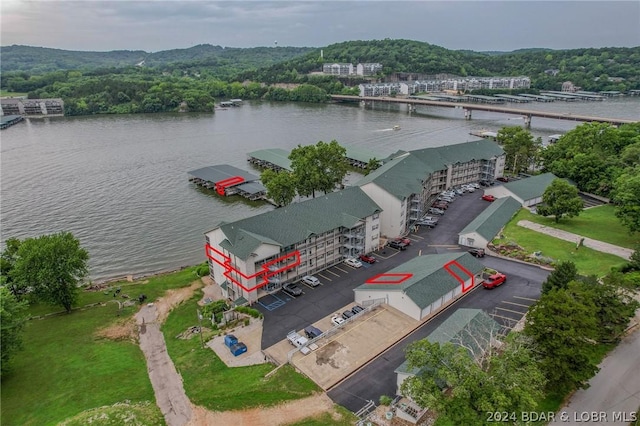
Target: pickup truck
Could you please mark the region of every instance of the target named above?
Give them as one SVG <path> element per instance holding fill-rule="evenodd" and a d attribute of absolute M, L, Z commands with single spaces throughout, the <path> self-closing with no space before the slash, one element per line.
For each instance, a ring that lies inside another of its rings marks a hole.
<path fill-rule="evenodd" d="M 308 339 L 295 331 L 291 331 L 287 334 L 287 338 L 291 344 L 297 347 L 301 347 L 307 344 L 308 343 Z"/>

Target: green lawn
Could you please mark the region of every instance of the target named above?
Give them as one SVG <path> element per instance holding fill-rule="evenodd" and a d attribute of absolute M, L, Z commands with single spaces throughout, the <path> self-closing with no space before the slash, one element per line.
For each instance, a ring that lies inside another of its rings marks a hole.
<path fill-rule="evenodd" d="M 0 89 L 0 96 L 3 97 L 20 97 L 27 96 L 27 93 L 15 92 L 11 92 L 4 90 Z"/>
<path fill-rule="evenodd" d="M 601 276 L 609 272 L 612 267 L 620 266 L 626 263 L 622 258 L 593 250 L 585 247 L 581 247 L 576 251 L 576 244 L 551 237 L 541 233 L 518 226 L 517 221 L 529 218 L 530 213 L 522 208 L 506 226 L 502 233 L 504 238 L 494 240 L 494 243 L 499 243 L 514 242 L 524 248 L 528 253 L 532 253 L 536 251 L 541 251 L 543 256 L 553 258 L 555 262 L 562 261 L 571 261 L 575 263 L 579 273 L 583 275 L 594 275 Z"/>
<path fill-rule="evenodd" d="M 529 220 L 533 222 L 552 227 L 619 246 L 634 249 L 636 244 L 640 243 L 640 232 L 634 235 L 630 235 L 625 227 L 623 227 L 619 220 L 615 215 L 613 205 L 603 205 L 582 211 L 579 216 L 567 219 L 561 219 L 559 223 L 555 223 L 555 219 L 532 214 L 528 211 L 524 209 L 521 211 L 519 220 Z"/>
<path fill-rule="evenodd" d="M 324 413 L 319 416 L 307 418 L 295 423 L 288 424 L 287 426 L 353 426 L 359 419 L 351 412 L 343 407 L 335 405 L 335 410 L 339 413 L 339 418 L 334 417 L 331 413 Z"/>
<path fill-rule="evenodd" d="M 155 397 L 147 374 L 145 358 L 138 346 L 130 341 L 114 341 L 97 337 L 95 331 L 114 323 L 131 317 L 138 309 L 137 305 L 119 311 L 112 292 L 89 292 L 83 291 L 80 296 L 79 306 L 100 302 L 109 302 L 102 306 L 73 310 L 71 314 L 64 314 L 28 321 L 24 336 L 24 348 L 14 359 L 11 372 L 2 378 L 1 404 L 2 408 L 0 423 L 4 425 L 40 425 L 55 424 L 86 411 L 128 400 L 134 403 L 151 402 L 150 406 L 144 409 L 148 413 L 160 414 L 155 404 Z M 121 287 L 121 294 L 129 294 L 132 298 L 144 292 L 152 301 L 169 289 L 189 286 L 196 278 L 193 267 L 171 274 L 167 274 L 133 283 L 114 283 L 112 288 Z M 32 316 L 61 311 L 62 308 L 38 303 L 29 309 Z M 153 419 L 153 415 L 142 417 Z M 118 301 L 126 301 L 121 296 Z"/>
<path fill-rule="evenodd" d="M 186 393 L 193 403 L 218 411 L 273 405 L 284 401 L 300 399 L 320 390 L 312 381 L 297 373 L 289 366 L 284 367 L 267 379 L 263 377 L 274 368 L 272 364 L 262 364 L 253 366 L 232 368 L 226 366 L 210 348 L 201 348 L 200 340 L 196 337 L 189 340 L 176 339 L 176 336 L 191 326 L 197 325 L 196 313 L 197 303 L 202 294 L 197 294 L 193 299 L 180 305 L 171 312 L 162 329 L 169 353 L 183 379 Z"/>

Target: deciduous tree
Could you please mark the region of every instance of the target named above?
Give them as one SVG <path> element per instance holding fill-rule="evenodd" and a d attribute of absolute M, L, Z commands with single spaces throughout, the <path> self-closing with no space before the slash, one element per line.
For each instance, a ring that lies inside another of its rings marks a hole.
<path fill-rule="evenodd" d="M 503 147 L 506 155 L 506 166 L 515 174 L 526 171 L 534 165 L 537 155 L 542 143 L 540 139 L 534 140 L 533 135 L 527 130 L 517 125 L 512 127 L 504 127 L 498 131 L 497 140 Z"/>
<path fill-rule="evenodd" d="M 261 175 L 261 179 L 267 190 L 267 196 L 273 200 L 278 206 L 284 206 L 290 204 L 296 194 L 296 184 L 293 176 L 291 173 L 283 171 L 279 172 L 275 172 L 271 170 L 265 170 Z"/>
<path fill-rule="evenodd" d="M 616 204 L 615 213 L 622 223 L 631 233 L 640 232 L 640 165 L 633 168 L 629 168 L 621 175 L 617 178 L 614 185 L 613 198 Z"/>
<path fill-rule="evenodd" d="M 558 222 L 563 216 L 572 217 L 579 215 L 583 208 L 583 202 L 579 195 L 576 187 L 561 179 L 555 179 L 544 192 L 543 197 L 544 205 L 538 207 L 538 213 L 544 216 L 554 216 L 555 222 Z"/>
<path fill-rule="evenodd" d="M 0 285 L 0 374 L 4 374 L 8 371 L 11 359 L 22 347 L 22 332 L 26 319 L 26 312 L 27 302 L 18 300 L 6 287 Z"/>
<path fill-rule="evenodd" d="M 17 253 L 14 267 L 11 273 L 12 278 L 17 286 L 32 290 L 36 296 L 46 302 L 63 307 L 68 313 L 77 300 L 79 290 L 78 286 L 87 273 L 88 252 L 80 246 L 79 241 L 69 232 L 62 232 L 56 234 L 46 235 L 35 238 L 28 238 L 21 243 Z"/>

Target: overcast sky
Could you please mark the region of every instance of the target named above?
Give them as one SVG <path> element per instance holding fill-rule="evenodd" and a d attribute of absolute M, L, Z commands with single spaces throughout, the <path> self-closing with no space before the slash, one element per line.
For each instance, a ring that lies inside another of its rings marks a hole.
<path fill-rule="evenodd" d="M 640 1 L 524 1 L 512 0 L 499 2 L 481 1 L 244 1 L 88 1 L 38 1 L 2 0 L 0 12 L 1 20 L 1 46 L 16 44 L 75 50 L 105 51 L 112 50 L 144 50 L 149 52 L 207 44 L 229 47 L 286 46 L 320 47 L 343 41 L 400 38 L 422 41 L 452 49 L 489 50 L 512 50 L 521 48 L 540 47 L 560 49 L 568 48 L 613 46 L 622 47 L 640 46 Z"/>

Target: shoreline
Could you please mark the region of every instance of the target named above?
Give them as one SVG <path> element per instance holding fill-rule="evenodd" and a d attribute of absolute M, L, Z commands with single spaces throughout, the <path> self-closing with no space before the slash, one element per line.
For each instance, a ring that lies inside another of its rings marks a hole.
<path fill-rule="evenodd" d="M 177 267 L 154 271 L 146 272 L 142 272 L 135 274 L 128 274 L 94 280 L 89 279 L 89 281 L 85 284 L 89 284 L 89 287 L 100 286 L 107 284 L 124 281 L 128 282 L 132 282 L 146 278 L 149 278 L 179 272 L 185 269 L 206 263 L 206 260 L 199 263 L 184 265 Z"/>

